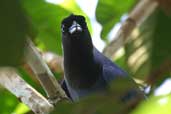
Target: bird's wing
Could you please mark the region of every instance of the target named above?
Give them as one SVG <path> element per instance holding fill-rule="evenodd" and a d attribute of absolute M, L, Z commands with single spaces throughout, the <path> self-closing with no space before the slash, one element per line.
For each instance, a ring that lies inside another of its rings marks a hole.
<path fill-rule="evenodd" d="M 121 100 L 124 101 L 129 101 L 133 100 L 137 98 L 139 99 L 140 98 L 144 99 L 145 98 L 144 94 L 139 88 L 135 81 L 130 77 L 128 73 L 127 73 L 118 66 L 115 64 L 102 54 L 96 49 L 94 47 L 94 51 L 95 59 L 97 63 L 101 64 L 102 68 L 102 76 L 105 81 L 108 84 L 106 85 L 112 86 L 113 89 L 111 90 L 116 94 L 118 94 L 118 96 L 121 96 Z M 121 87 L 122 89 L 119 88 Z"/>
<path fill-rule="evenodd" d="M 113 66 L 107 65 L 103 65 L 103 79 L 104 77 L 105 81 L 110 82 L 118 78 L 127 77 L 128 74 L 119 68 L 120 67 L 115 66 L 111 65 Z"/>
<path fill-rule="evenodd" d="M 95 62 L 101 65 L 102 67 L 103 77 L 107 82 L 110 81 L 114 80 L 116 77 L 126 77 L 128 74 L 123 70 L 115 64 L 101 53 L 94 47 L 93 54 L 94 54 L 94 58 Z"/>
<path fill-rule="evenodd" d="M 132 102 L 137 100 L 144 99 L 146 98 L 144 94 L 140 89 L 134 80 L 127 74 L 120 69 L 116 68 L 118 67 L 108 66 L 103 66 L 103 77 L 107 83 L 108 85 L 112 86 L 112 91 L 115 91 L 113 92 L 122 98 L 120 99 L 124 102 Z"/>
<path fill-rule="evenodd" d="M 61 86 L 62 88 L 65 92 L 68 97 L 71 98 L 71 96 L 69 92 L 68 88 L 66 84 L 66 81 L 64 79 L 61 83 Z"/>

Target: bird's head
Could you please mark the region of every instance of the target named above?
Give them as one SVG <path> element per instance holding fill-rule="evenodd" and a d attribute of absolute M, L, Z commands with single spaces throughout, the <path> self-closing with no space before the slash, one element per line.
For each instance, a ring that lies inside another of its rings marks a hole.
<path fill-rule="evenodd" d="M 73 14 L 69 16 L 65 18 L 64 18 L 61 24 L 62 40 L 63 47 L 64 51 L 64 53 L 70 52 L 71 54 L 71 50 L 77 53 L 78 55 L 80 51 L 80 53 L 86 53 L 84 54 L 88 53 L 83 50 L 88 50 L 90 54 L 91 53 L 92 53 L 93 46 L 91 37 L 87 27 L 86 22 L 84 17 L 80 15 L 75 15 Z"/>
<path fill-rule="evenodd" d="M 86 19 L 82 16 L 80 15 L 76 15 L 72 14 L 71 15 L 65 18 L 62 22 L 61 26 L 61 30 L 63 35 L 69 35 L 71 38 L 71 36 L 75 36 L 80 34 L 86 31 L 84 30 L 87 30 L 87 26 L 85 20 Z"/>

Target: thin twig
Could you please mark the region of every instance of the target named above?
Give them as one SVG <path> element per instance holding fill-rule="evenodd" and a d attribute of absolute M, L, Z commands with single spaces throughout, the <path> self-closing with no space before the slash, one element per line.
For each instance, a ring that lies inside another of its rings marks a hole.
<path fill-rule="evenodd" d="M 26 61 L 36 75 L 42 86 L 46 92 L 49 98 L 49 100 L 52 104 L 56 104 L 59 101 L 68 99 L 68 98 L 65 93 L 64 91 L 58 83 L 53 74 L 50 70 L 46 63 L 44 61 L 34 45 L 30 39 L 28 39 L 27 42 L 25 55 Z"/>
<path fill-rule="evenodd" d="M 112 57 L 119 48 L 123 46 L 126 42 L 128 38 L 134 29 L 136 27 L 141 25 L 144 21 L 145 20 L 154 12 L 158 5 L 158 2 L 155 0 L 140 0 L 140 1 L 136 6 L 130 13 L 127 19 L 123 22 L 121 27 L 118 31 L 116 35 L 113 39 L 114 39 L 104 50 L 103 52 L 107 57 L 112 58 Z"/>
<path fill-rule="evenodd" d="M 1 68 L 0 69 L 0 84 L 7 89 L 23 102 L 25 104 L 36 114 L 46 114 L 52 111 L 53 109 L 53 105 L 50 104 L 46 98 L 45 98 L 40 94 L 33 88 L 29 85 L 22 79 L 21 79 L 19 75 L 17 74 L 15 69 L 11 67 L 3 67 Z"/>

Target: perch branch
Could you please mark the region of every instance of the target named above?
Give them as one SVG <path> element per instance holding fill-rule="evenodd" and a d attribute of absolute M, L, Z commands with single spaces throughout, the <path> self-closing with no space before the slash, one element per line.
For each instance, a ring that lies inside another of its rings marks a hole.
<path fill-rule="evenodd" d="M 141 25 L 144 21 L 145 20 L 154 12 L 158 5 L 158 2 L 155 0 L 140 0 L 140 1 L 136 6 L 129 14 L 128 18 L 122 23 L 122 25 L 118 31 L 116 35 L 113 39 L 115 39 L 104 49 L 103 53 L 108 57 L 111 58 L 117 50 L 125 44 L 128 38 L 134 29 L 136 27 Z"/>
<path fill-rule="evenodd" d="M 55 104 L 59 101 L 68 99 L 64 91 L 58 83 L 54 76 L 47 65 L 44 61 L 34 45 L 30 39 L 28 39 L 27 42 L 25 56 L 27 64 L 28 64 L 36 75 L 38 80 L 39 80 L 42 86 L 46 92 L 49 98 L 50 103 Z"/>
<path fill-rule="evenodd" d="M 64 72 L 63 61 L 63 57 L 50 52 L 43 52 L 42 55 L 43 58 L 47 63 L 51 70 L 62 74 L 63 76 Z M 48 57 L 49 56 L 51 57 Z"/>
<path fill-rule="evenodd" d="M 53 105 L 50 104 L 45 98 L 29 85 L 22 79 L 21 79 L 19 75 L 17 74 L 15 69 L 11 67 L 4 67 L 0 68 L 0 84 L 7 89 L 23 102 L 25 104 L 36 114 L 46 114 L 52 111 L 53 109 Z"/>

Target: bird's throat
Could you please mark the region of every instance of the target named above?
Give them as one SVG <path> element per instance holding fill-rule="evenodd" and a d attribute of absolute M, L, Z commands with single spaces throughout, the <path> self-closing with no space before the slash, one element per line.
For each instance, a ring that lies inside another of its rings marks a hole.
<path fill-rule="evenodd" d="M 64 47 L 64 63 L 65 77 L 70 85 L 75 88 L 87 88 L 92 87 L 92 86 L 97 80 L 99 75 L 98 74 L 99 65 L 96 64 L 94 60 L 93 53 L 93 46 L 91 41 L 83 42 L 75 42 Z"/>

